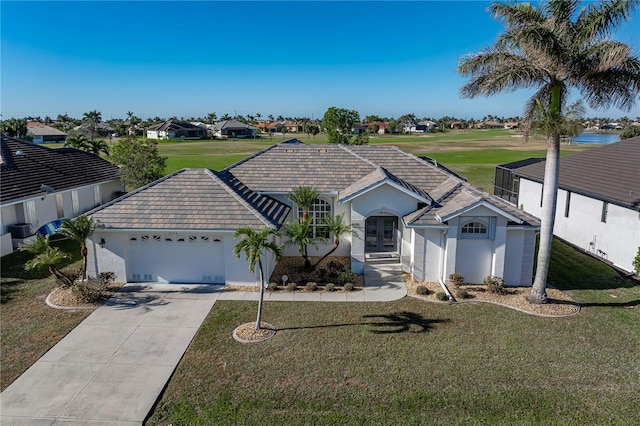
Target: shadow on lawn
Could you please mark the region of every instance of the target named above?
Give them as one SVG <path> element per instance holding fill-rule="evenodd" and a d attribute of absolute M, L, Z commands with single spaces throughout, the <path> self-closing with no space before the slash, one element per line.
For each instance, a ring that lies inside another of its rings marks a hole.
<path fill-rule="evenodd" d="M 449 319 L 428 319 L 417 313 L 404 311 L 398 313 L 374 315 L 364 315 L 363 318 L 372 319 L 379 318 L 381 321 L 367 321 L 352 323 L 331 324 L 310 326 L 292 327 L 279 328 L 278 331 L 308 329 L 341 327 L 358 326 L 373 326 L 377 328 L 370 332 L 377 334 L 387 334 L 408 332 L 419 333 L 425 333 L 431 330 L 435 324 L 442 323 L 448 323 Z"/>

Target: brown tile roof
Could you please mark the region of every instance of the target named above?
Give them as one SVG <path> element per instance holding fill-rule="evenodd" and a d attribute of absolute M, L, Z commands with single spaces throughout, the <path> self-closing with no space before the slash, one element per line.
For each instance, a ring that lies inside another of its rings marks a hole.
<path fill-rule="evenodd" d="M 559 187 L 566 190 L 627 207 L 640 211 L 640 137 L 635 137 L 615 143 L 569 155 L 560 159 L 560 166 Z M 515 169 L 516 174 L 539 182 L 543 182 L 545 161 Z"/>
<path fill-rule="evenodd" d="M 87 213 L 99 221 L 100 226 L 107 228 L 142 229 L 227 229 L 232 230 L 246 226 L 257 228 L 263 228 L 267 226 L 279 227 L 290 211 L 289 207 L 271 197 L 258 194 L 250 190 L 228 172 L 217 173 L 206 169 L 184 169 L 165 177 L 149 185 Z"/>
<path fill-rule="evenodd" d="M 77 187 L 113 180 L 119 178 L 119 168 L 111 163 L 93 154 L 71 148 L 54 149 L 13 138 L 2 136 L 1 141 L 2 162 L 0 170 L 0 199 L 1 203 L 42 195 L 40 188 L 43 184 L 52 187 L 56 191 L 66 190 Z"/>

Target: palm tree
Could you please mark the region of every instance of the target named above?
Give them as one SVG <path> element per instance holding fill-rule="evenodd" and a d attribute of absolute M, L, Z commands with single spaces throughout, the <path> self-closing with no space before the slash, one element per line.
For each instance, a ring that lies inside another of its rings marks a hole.
<path fill-rule="evenodd" d="M 90 217 L 84 216 L 80 216 L 72 220 L 64 220 L 58 232 L 74 241 L 80 245 L 80 252 L 83 258 L 83 266 L 82 279 L 86 280 L 87 258 L 88 250 L 86 244 L 86 240 L 94 233 L 96 226 L 96 222 Z"/>
<path fill-rule="evenodd" d="M 63 287 L 70 287 L 73 283 L 70 278 L 67 277 L 58 270 L 57 265 L 62 261 L 69 258 L 69 255 L 63 252 L 58 248 L 54 248 L 47 246 L 45 250 L 37 255 L 33 258 L 25 263 L 25 269 L 30 270 L 37 269 L 41 267 L 46 266 L 51 274 L 60 281 Z"/>
<path fill-rule="evenodd" d="M 260 293 L 257 318 L 255 327 L 256 331 L 260 329 L 265 282 L 264 281 L 264 272 L 261 258 L 264 250 L 269 251 L 273 253 L 277 262 L 282 257 L 283 253 L 282 247 L 269 238 L 278 234 L 276 230 L 270 227 L 266 228 L 261 231 L 257 231 L 249 227 L 245 227 L 237 230 L 234 234 L 235 239 L 241 238 L 234 247 L 234 256 L 240 259 L 240 255 L 244 253 L 245 257 L 249 264 L 249 271 L 254 274 L 256 263 L 258 264 Z"/>
<path fill-rule="evenodd" d="M 81 150 L 87 150 L 89 147 L 89 141 L 84 134 L 79 134 L 75 136 L 70 136 L 65 139 L 64 147 L 70 147 Z"/>
<path fill-rule="evenodd" d="M 471 80 L 460 89 L 462 97 L 471 98 L 481 95 L 489 96 L 522 88 L 537 89 L 525 108 L 525 120 L 530 123 L 539 102 L 546 110 L 548 134 L 546 165 L 544 180 L 539 251 L 535 278 L 529 300 L 533 303 L 546 303 L 546 283 L 549 267 L 558 186 L 560 137 L 566 120 L 563 114 L 570 88 L 578 89 L 590 107 L 597 108 L 612 106 L 627 110 L 631 108 L 640 89 L 640 61 L 626 44 L 608 38 L 619 24 L 630 19 L 638 0 L 610 0 L 590 4 L 579 10 L 581 2 L 574 0 L 550 0 L 535 7 L 527 3 L 492 3 L 488 9 L 496 19 L 500 19 L 506 26 L 504 33 L 500 34 L 495 45 L 480 52 L 464 56 L 458 67 L 459 72 Z"/>
<path fill-rule="evenodd" d="M 36 234 L 36 238 L 34 241 L 27 243 L 20 243 L 18 249 L 21 251 L 25 251 L 30 254 L 35 256 L 40 254 L 46 251 L 50 246 L 49 237 L 48 235 Z"/>
<path fill-rule="evenodd" d="M 355 231 L 352 230 L 350 225 L 343 223 L 344 213 L 343 213 L 339 215 L 328 215 L 323 218 L 323 224 L 325 225 L 325 229 L 334 237 L 334 245 L 332 249 L 318 260 L 313 266 L 312 269 L 315 269 L 323 260 L 329 256 L 338 249 L 340 242 L 340 238 L 343 234 L 350 233 L 353 235 L 356 235 Z"/>
<path fill-rule="evenodd" d="M 308 220 L 308 213 L 310 208 L 314 203 L 320 193 L 318 189 L 314 187 L 306 186 L 301 186 L 295 188 L 288 198 L 297 205 L 299 209 L 303 212 L 302 221 L 305 224 Z"/>
<path fill-rule="evenodd" d="M 308 253 L 308 246 L 312 245 L 317 248 L 319 243 L 327 240 L 321 236 L 314 236 L 313 228 L 309 222 L 293 220 L 284 223 L 282 226 L 282 230 L 288 239 L 285 244 L 289 246 L 297 246 L 300 254 L 304 260 L 304 269 L 311 270 L 311 264 Z"/>
<path fill-rule="evenodd" d="M 109 147 L 107 143 L 101 139 L 95 140 L 89 141 L 85 150 L 97 156 L 99 156 L 101 152 L 109 156 Z"/>
<path fill-rule="evenodd" d="M 97 131 L 98 124 L 102 121 L 101 112 L 94 110 L 83 114 L 83 121 L 85 121 L 89 127 L 91 135 L 91 140 L 93 140 Z"/>

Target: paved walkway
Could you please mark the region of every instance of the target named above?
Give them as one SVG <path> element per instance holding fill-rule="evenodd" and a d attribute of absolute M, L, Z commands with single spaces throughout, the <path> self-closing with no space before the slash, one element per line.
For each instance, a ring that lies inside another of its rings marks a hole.
<path fill-rule="evenodd" d="M 222 292 L 222 286 L 200 285 L 151 284 L 147 285 L 127 285 L 104 305 L 95 311 L 41 358 L 0 395 L 0 422 L 1 426 L 18 425 L 56 425 L 119 426 L 140 425 L 148 414 L 200 326 L 217 300 L 257 300 L 258 292 Z M 389 301 L 399 299 L 407 295 L 399 264 L 368 264 L 365 268 L 365 290 L 348 293 L 311 293 L 265 292 L 265 300 L 278 301 Z"/>

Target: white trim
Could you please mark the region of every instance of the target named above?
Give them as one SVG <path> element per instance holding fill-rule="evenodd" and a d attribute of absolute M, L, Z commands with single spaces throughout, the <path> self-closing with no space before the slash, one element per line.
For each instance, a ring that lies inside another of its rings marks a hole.
<path fill-rule="evenodd" d="M 343 204 L 361 196 L 371 191 L 380 187 L 385 184 L 387 184 L 392 187 L 417 200 L 422 201 L 428 204 L 432 204 L 432 200 L 424 197 L 419 194 L 404 187 L 394 182 L 388 178 L 384 178 L 346 197 L 338 200 L 338 204 Z"/>
<path fill-rule="evenodd" d="M 445 222 L 451 219 L 464 214 L 478 207 L 482 206 L 487 208 L 491 210 L 497 214 L 517 223 L 518 224 L 522 224 L 523 220 L 520 219 L 491 204 L 483 200 L 479 201 L 448 215 L 441 217 L 435 214 L 436 219 L 441 222 Z"/>

